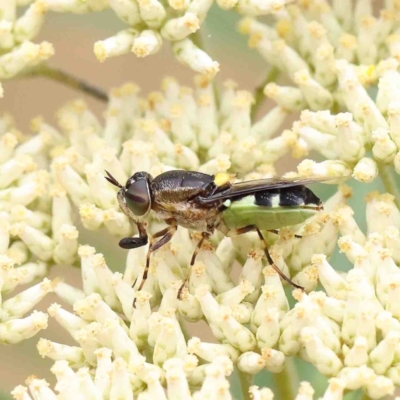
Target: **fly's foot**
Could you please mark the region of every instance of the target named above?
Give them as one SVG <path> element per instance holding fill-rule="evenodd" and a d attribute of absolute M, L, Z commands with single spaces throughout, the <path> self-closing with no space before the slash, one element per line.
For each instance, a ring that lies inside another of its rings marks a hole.
<path fill-rule="evenodd" d="M 186 283 L 185 281 L 184 281 L 181 286 L 180 286 L 178 290 L 177 297 L 178 300 L 182 300 L 182 295 L 184 287 L 185 289 Z"/>
<path fill-rule="evenodd" d="M 140 247 L 146 245 L 148 240 L 147 237 L 127 237 L 120 240 L 119 245 L 121 248 L 128 249 L 132 249 Z"/>
<path fill-rule="evenodd" d="M 294 288 L 302 290 L 304 293 L 305 289 L 305 288 L 301 286 L 296 284 L 292 281 L 288 282 L 292 285 L 291 286 L 295 287 Z"/>

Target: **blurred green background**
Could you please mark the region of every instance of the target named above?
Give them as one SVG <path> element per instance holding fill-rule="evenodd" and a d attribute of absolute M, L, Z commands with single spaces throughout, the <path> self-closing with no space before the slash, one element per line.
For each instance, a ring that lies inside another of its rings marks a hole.
<path fill-rule="evenodd" d="M 112 35 L 125 27 L 112 12 L 106 12 L 82 16 L 70 15 L 49 14 L 45 25 L 36 41 L 47 40 L 54 44 L 56 53 L 49 64 L 61 68 L 106 90 L 128 81 L 135 81 L 142 89 L 143 93 L 158 89 L 162 78 L 166 76 L 174 76 L 184 85 L 192 85 L 194 74 L 187 68 L 180 65 L 173 57 L 168 43 L 164 43 L 163 49 L 157 54 L 144 59 L 137 59 L 133 53 L 128 55 L 110 59 L 103 63 L 98 62 L 93 53 L 93 43 Z M 221 70 L 217 76 L 217 83 L 229 78 L 238 82 L 241 89 L 252 90 L 263 81 L 267 71 L 267 65 L 256 52 L 247 48 L 246 39 L 236 32 L 236 23 L 239 18 L 234 12 L 226 12 L 214 7 L 201 31 L 205 47 L 209 54 L 221 64 Z M 67 101 L 79 97 L 84 98 L 93 110 L 101 117 L 104 110 L 104 105 L 86 96 L 43 78 L 19 79 L 4 83 L 5 97 L 0 104 L 0 111 L 12 112 L 17 122 L 17 127 L 25 133 L 29 133 L 29 120 L 38 115 L 43 115 L 49 122 L 55 122 L 54 115 L 58 108 Z M 8 393 L 18 384 L 22 384 L 27 377 L 33 374 L 54 383 L 54 379 L 49 369 L 53 362 L 47 359 L 41 359 L 36 350 L 36 344 L 41 336 L 60 343 L 73 344 L 70 338 L 50 317 L 49 328 L 33 338 L 13 346 L 2 346 L 0 360 L 0 388 L 3 392 L 0 399 L 10 399 Z M 125 253 L 115 251 L 117 247 L 115 238 L 111 240 L 101 231 L 95 235 L 82 231 L 79 242 L 96 245 L 97 250 L 104 253 L 109 265 L 117 265 L 123 267 Z M 297 359 L 295 365 L 299 377 L 291 381 L 297 390 L 298 382 L 304 380 L 310 381 L 316 390 L 316 398 L 320 397 L 327 386 L 327 380 L 318 373 L 315 368 Z M 353 182 L 354 196 L 349 203 L 356 211 L 356 218 L 362 228 L 365 228 L 365 210 L 364 197 L 369 191 L 381 188 L 379 182 L 372 185 L 362 185 Z M 80 286 L 79 269 L 56 268 L 52 272 L 52 277 L 61 275 L 70 283 Z M 280 398 L 274 387 L 274 380 L 270 373 L 263 373 L 256 376 L 255 384 L 262 386 L 270 386 L 275 392 L 275 400 Z M 349 266 L 345 257 L 336 252 L 332 261 L 336 267 L 346 270 Z M 323 199 L 327 199 L 334 191 L 333 186 L 319 186 L 315 192 Z M 232 385 L 236 399 L 242 399 L 238 380 L 233 376 Z M 54 296 L 49 296 L 39 307 L 43 311 L 54 301 L 61 302 Z M 271 103 L 266 102 L 259 112 L 260 116 L 270 107 Z M 345 397 L 354 399 L 361 398 L 362 394 L 357 392 Z M 285 170 L 293 168 L 295 164 L 289 165 L 285 159 Z M 210 340 L 211 337 L 204 323 L 204 333 Z M 282 163 L 277 170 L 284 172 Z"/>

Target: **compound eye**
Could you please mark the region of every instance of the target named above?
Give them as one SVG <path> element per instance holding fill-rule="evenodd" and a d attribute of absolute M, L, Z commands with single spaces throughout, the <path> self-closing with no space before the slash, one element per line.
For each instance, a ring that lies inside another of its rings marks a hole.
<path fill-rule="evenodd" d="M 147 179 L 140 179 L 130 184 L 125 193 L 126 204 L 131 211 L 137 216 L 142 216 L 146 214 L 150 208 L 150 198 L 149 185 Z"/>

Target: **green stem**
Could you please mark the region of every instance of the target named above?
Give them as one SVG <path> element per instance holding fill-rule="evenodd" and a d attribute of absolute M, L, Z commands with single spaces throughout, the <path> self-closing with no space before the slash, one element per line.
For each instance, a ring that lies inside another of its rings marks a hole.
<path fill-rule="evenodd" d="M 253 375 L 244 373 L 237 368 L 237 374 L 238 374 L 241 386 L 242 395 L 242 399 L 245 400 L 249 400 L 251 399 L 249 391 L 249 389 L 252 385 L 253 379 Z"/>
<path fill-rule="evenodd" d="M 188 332 L 187 327 L 187 326 L 183 317 L 179 317 L 179 322 L 181 329 L 182 332 L 184 336 L 186 343 L 191 339 L 192 335 Z"/>
<path fill-rule="evenodd" d="M 22 76 L 25 77 L 35 77 L 39 76 L 47 78 L 58 82 L 64 85 L 83 92 L 103 102 L 108 102 L 108 94 L 101 89 L 82 80 L 60 69 L 55 68 L 49 66 L 45 64 L 41 64 L 31 70 Z"/>
<path fill-rule="evenodd" d="M 371 398 L 366 394 L 368 393 L 364 392 L 363 393 L 361 400 L 371 400 Z"/>
<path fill-rule="evenodd" d="M 254 92 L 254 97 L 255 101 L 252 107 L 251 112 L 251 118 L 253 121 L 255 117 L 257 113 L 257 112 L 262 105 L 266 99 L 266 98 L 264 94 L 264 88 L 267 84 L 271 82 L 276 81 L 279 75 L 279 71 L 276 67 L 272 67 L 269 71 L 266 77 L 262 83 L 258 86 L 256 88 Z"/>
<path fill-rule="evenodd" d="M 194 44 L 199 48 L 204 51 L 205 49 L 204 42 L 201 34 L 201 30 L 200 29 L 198 30 L 190 36 L 191 39 Z"/>
<path fill-rule="evenodd" d="M 394 200 L 397 207 L 400 209 L 400 192 L 394 176 L 394 172 L 393 167 L 390 166 L 382 163 L 377 162 L 378 165 L 379 175 L 382 181 L 386 191 L 394 196 L 395 200 Z"/>
<path fill-rule="evenodd" d="M 286 360 L 286 364 L 283 370 L 279 373 L 273 375 L 278 394 L 277 398 L 284 400 L 293 400 L 295 397 L 295 393 L 294 386 L 298 387 L 298 377 L 297 372 L 292 361 L 287 358 Z"/>

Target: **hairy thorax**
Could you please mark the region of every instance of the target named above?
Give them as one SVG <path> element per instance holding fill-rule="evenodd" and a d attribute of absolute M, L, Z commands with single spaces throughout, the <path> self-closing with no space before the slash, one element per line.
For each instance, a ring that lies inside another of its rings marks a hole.
<path fill-rule="evenodd" d="M 218 224 L 220 220 L 218 208 L 214 207 L 200 207 L 186 201 L 187 202 L 157 202 L 153 208 L 159 217 L 164 220 L 175 220 L 179 226 L 198 231 L 212 232 Z"/>

